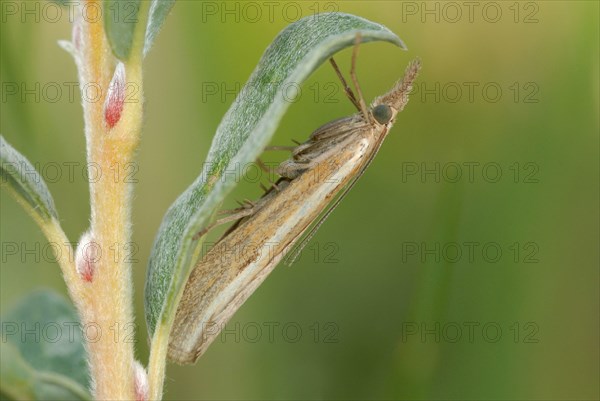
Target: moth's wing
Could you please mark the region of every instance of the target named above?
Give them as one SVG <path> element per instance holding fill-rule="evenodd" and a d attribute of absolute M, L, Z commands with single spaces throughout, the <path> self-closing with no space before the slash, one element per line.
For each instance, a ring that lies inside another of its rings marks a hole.
<path fill-rule="evenodd" d="M 251 216 L 255 214 L 268 202 L 277 195 L 278 192 L 282 190 L 289 185 L 289 180 L 286 178 L 281 178 L 274 184 L 278 187 L 273 186 L 267 190 L 251 209 L 252 212 L 241 217 L 234 222 L 222 235 L 217 242 L 219 242 L 238 228 L 242 224 L 248 220 Z"/>
<path fill-rule="evenodd" d="M 339 126 L 347 126 L 357 121 L 361 120 L 360 116 L 355 114 L 355 115 L 348 116 L 336 119 L 321 126 L 311 133 L 309 137 L 309 141 L 314 140 L 324 139 L 331 136 L 335 136 L 339 134 Z"/>
<path fill-rule="evenodd" d="M 337 152 L 337 148 L 350 137 L 363 130 L 363 127 L 359 126 L 354 126 L 352 127 L 345 127 L 339 131 L 337 135 L 317 140 L 313 140 L 301 145 L 294 150 L 292 154 L 292 159 L 299 162 L 308 160 L 312 161 L 321 160 L 326 157 Z"/>
<path fill-rule="evenodd" d="M 354 116 L 349 116 L 326 124 L 315 131 L 310 137 L 308 141 L 298 146 L 293 150 L 291 158 L 281 163 L 277 169 L 277 173 L 282 176 L 292 179 L 297 177 L 306 170 L 335 154 L 338 148 L 354 136 L 367 129 L 368 124 L 361 119 Z"/>
<path fill-rule="evenodd" d="M 360 168 L 355 176 L 335 197 L 335 199 L 312 227 L 303 233 L 303 237 L 300 241 L 290 253 L 286 259 L 285 263 L 289 265 L 293 264 L 305 246 L 310 241 L 317 231 L 327 218 L 345 197 L 364 173 L 371 163 L 379 150 L 388 132 L 388 128 L 384 128 L 381 132 L 372 146 L 372 150 L 368 153 L 363 165 Z"/>

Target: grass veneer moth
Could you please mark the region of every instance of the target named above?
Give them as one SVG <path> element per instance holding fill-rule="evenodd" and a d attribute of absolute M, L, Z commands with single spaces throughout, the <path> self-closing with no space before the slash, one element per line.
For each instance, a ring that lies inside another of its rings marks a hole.
<path fill-rule="evenodd" d="M 403 77 L 388 93 L 375 99 L 370 107 L 366 107 L 355 72 L 360 36 L 356 37 L 350 74 L 358 97 L 351 90 L 333 59 L 330 60 L 350 100 L 358 110 L 356 114 L 330 122 L 313 132 L 308 141 L 292 149 L 292 157 L 279 165 L 277 172 L 282 178 L 256 202 L 227 217 L 218 220 L 196 236 L 200 236 L 216 225 L 231 221 L 237 221 L 197 264 L 190 275 L 179 304 L 169 342 L 168 356 L 170 360 L 182 364 L 193 363 L 202 355 L 230 318 L 264 280 L 303 235 L 304 240 L 291 257 L 292 263 L 302 247 L 360 177 L 373 159 L 396 119 L 397 114 L 407 105 L 409 92 L 420 68 L 418 59 L 409 64 Z"/>

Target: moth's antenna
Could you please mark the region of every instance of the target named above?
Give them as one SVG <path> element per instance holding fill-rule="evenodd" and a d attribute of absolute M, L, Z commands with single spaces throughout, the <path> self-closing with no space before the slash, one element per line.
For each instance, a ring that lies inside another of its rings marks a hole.
<path fill-rule="evenodd" d="M 357 100 L 355 95 L 352 90 L 347 83 L 333 57 L 329 59 L 332 66 L 338 77 L 342 83 L 346 94 L 349 99 L 357 109 L 359 111 L 361 111 L 361 107 L 358 101 Z"/>
<path fill-rule="evenodd" d="M 358 51 L 361 38 L 360 33 L 357 33 L 355 40 L 355 45 L 353 50 L 350 75 L 358 94 L 359 98 L 360 109 L 366 121 L 370 123 L 372 122 L 359 84 L 356 74 L 356 60 L 358 56 Z"/>

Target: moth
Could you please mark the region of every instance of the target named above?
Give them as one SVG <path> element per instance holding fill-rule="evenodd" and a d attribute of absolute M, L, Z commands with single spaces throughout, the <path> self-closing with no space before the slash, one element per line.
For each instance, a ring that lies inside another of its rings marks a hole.
<path fill-rule="evenodd" d="M 352 56 L 350 73 L 357 95 L 349 87 L 332 57 L 330 61 L 342 83 L 347 96 L 358 110 L 356 114 L 326 124 L 314 131 L 306 142 L 293 148 L 291 157 L 278 166 L 277 172 L 281 177 L 258 201 L 243 207 L 230 216 L 218 220 L 196 236 L 200 236 L 216 225 L 231 221 L 237 221 L 196 265 L 190 275 L 177 311 L 169 342 L 168 359 L 181 364 L 194 363 L 205 351 L 231 317 L 303 236 L 303 241 L 291 257 L 293 261 L 318 228 L 365 171 L 377 153 L 399 113 L 408 102 L 408 95 L 420 68 L 420 60 L 411 61 L 402 79 L 387 93 L 375 99 L 367 108 L 355 73 L 360 36 L 357 37 Z"/>

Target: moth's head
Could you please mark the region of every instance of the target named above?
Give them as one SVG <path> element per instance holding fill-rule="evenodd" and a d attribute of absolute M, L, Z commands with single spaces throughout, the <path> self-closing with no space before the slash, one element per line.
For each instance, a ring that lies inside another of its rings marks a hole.
<path fill-rule="evenodd" d="M 379 104 L 371 109 L 371 113 L 373 117 L 376 122 L 382 125 L 386 125 L 391 122 L 395 117 L 397 113 L 397 110 L 393 110 L 389 105 L 385 104 Z"/>
<path fill-rule="evenodd" d="M 407 67 L 403 78 L 395 84 L 395 86 L 386 94 L 375 99 L 371 106 L 371 114 L 376 122 L 383 125 L 393 123 L 397 114 L 404 108 L 408 101 L 408 96 L 412 89 L 413 85 L 421 66 L 420 59 L 414 59 Z"/>

